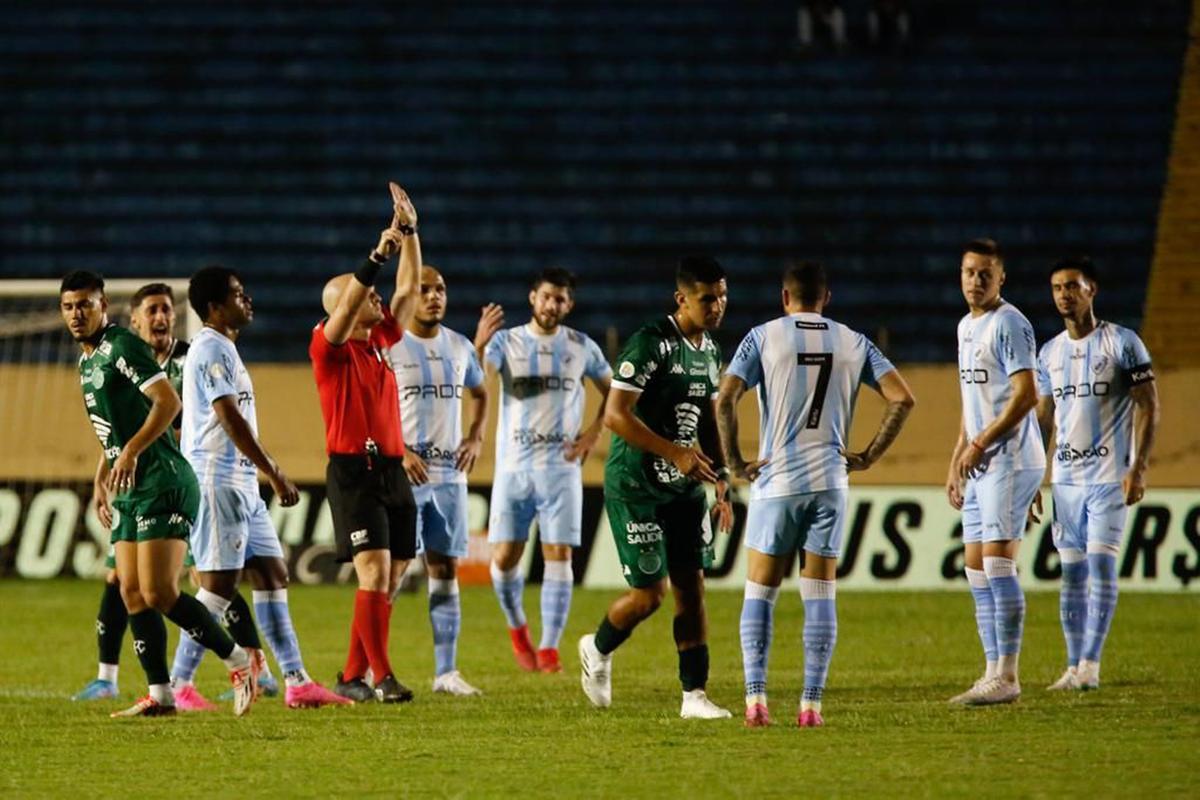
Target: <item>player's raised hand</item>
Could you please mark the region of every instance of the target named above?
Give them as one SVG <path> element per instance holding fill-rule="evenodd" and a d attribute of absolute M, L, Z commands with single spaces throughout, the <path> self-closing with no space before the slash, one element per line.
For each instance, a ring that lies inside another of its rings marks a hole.
<path fill-rule="evenodd" d="M 475 439 L 467 438 L 461 443 L 456 452 L 456 469 L 465 473 L 469 473 L 473 468 L 481 452 L 482 446 L 482 439 Z"/>
<path fill-rule="evenodd" d="M 134 488 L 138 457 L 126 449 L 122 450 L 112 465 L 108 480 L 108 490 L 115 494 L 126 493 Z"/>
<path fill-rule="evenodd" d="M 866 451 L 855 453 L 843 449 L 838 452 L 846 459 L 847 472 L 857 471 L 861 471 L 869 469 L 873 462 L 868 457 Z"/>
<path fill-rule="evenodd" d="M 417 225 L 417 213 L 414 206 L 406 192 L 397 184 L 389 181 L 389 187 L 392 196 L 394 210 L 393 227 L 398 229 L 403 225 L 414 229 Z"/>
<path fill-rule="evenodd" d="M 504 326 L 504 313 L 501 305 L 494 303 L 490 303 L 482 308 L 474 339 L 474 344 L 477 351 L 482 350 L 496 333 Z"/>
<path fill-rule="evenodd" d="M 401 248 L 404 236 L 396 227 L 389 227 L 381 232 L 380 239 L 375 249 L 376 253 L 385 260 L 399 253 Z"/>
<path fill-rule="evenodd" d="M 403 466 L 412 485 L 422 485 L 428 482 L 428 474 L 427 467 L 423 459 L 412 450 L 406 447 L 403 459 Z"/>
<path fill-rule="evenodd" d="M 712 466 L 712 460 L 697 448 L 677 446 L 670 459 L 675 468 L 682 474 L 690 478 L 710 483 L 716 483 L 718 477 Z"/>
<path fill-rule="evenodd" d="M 282 470 L 276 469 L 275 473 L 269 476 L 269 481 L 273 491 L 279 499 L 281 507 L 290 507 L 296 505 L 299 500 L 299 493 L 298 488 L 293 481 L 284 474 Z"/>
<path fill-rule="evenodd" d="M 758 478 L 763 468 L 769 463 L 769 459 L 761 459 L 748 462 L 743 461 L 731 463 L 731 469 L 733 474 L 750 482 L 752 482 Z"/>
<path fill-rule="evenodd" d="M 1041 491 L 1039 490 L 1036 494 L 1028 512 L 1025 527 L 1027 531 L 1032 525 L 1040 524 L 1044 511 Z"/>

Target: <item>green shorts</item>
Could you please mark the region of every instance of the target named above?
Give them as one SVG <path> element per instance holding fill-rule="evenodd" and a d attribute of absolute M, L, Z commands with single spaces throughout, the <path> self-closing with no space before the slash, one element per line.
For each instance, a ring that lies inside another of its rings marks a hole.
<path fill-rule="evenodd" d="M 672 570 L 695 570 L 710 567 L 713 562 L 713 534 L 704 495 L 688 495 L 664 502 L 645 498 L 634 499 L 606 493 L 605 505 L 624 577 L 629 585 L 635 588 L 648 587 L 667 577 Z"/>
<path fill-rule="evenodd" d="M 112 542 L 124 541 L 139 542 L 160 539 L 181 539 L 187 542 L 199 507 L 199 492 L 197 483 L 193 480 L 174 484 L 156 490 L 142 491 L 112 501 L 114 516 L 111 538 Z"/>

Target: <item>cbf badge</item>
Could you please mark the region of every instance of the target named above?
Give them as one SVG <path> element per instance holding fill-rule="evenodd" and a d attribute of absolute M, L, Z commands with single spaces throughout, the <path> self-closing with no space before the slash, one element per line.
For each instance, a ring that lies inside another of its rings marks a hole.
<path fill-rule="evenodd" d="M 715 561 L 715 549 L 714 547 L 715 539 L 712 527 L 711 510 L 703 515 L 701 525 L 701 540 L 702 544 L 701 553 L 701 559 L 702 567 L 706 570 L 711 569 Z"/>

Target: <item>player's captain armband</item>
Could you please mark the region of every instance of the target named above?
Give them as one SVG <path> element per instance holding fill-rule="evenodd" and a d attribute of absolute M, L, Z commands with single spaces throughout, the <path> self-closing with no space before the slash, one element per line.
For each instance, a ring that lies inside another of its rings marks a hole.
<path fill-rule="evenodd" d="M 1134 386 L 1153 381 L 1155 377 L 1151 363 L 1145 363 L 1131 368 L 1126 371 L 1126 376 L 1130 384 Z"/>

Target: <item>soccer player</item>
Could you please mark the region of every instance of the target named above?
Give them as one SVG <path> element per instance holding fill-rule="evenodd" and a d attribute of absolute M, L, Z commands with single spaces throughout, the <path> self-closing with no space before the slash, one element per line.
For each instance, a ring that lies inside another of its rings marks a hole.
<path fill-rule="evenodd" d="M 1088 257 L 1062 259 L 1052 267 L 1050 281 L 1055 307 L 1064 320 L 1065 330 L 1042 347 L 1038 358 L 1038 418 L 1047 444 L 1054 429 L 1052 480 L 1054 542 L 1060 556 L 1063 583 L 1060 598 L 1060 615 L 1067 648 L 1067 669 L 1050 690 L 1098 689 L 1100 658 L 1117 602 L 1117 560 L 1129 506 L 1143 499 L 1145 478 L 1159 416 L 1159 402 L 1150 355 L 1135 331 L 1096 318 L 1093 306 L 1098 287 L 1096 268 Z"/>
<path fill-rule="evenodd" d="M 1033 329 L 1028 320 L 999 294 L 1006 278 L 1000 247 L 991 239 L 977 239 L 965 245 L 960 268 L 960 285 L 969 310 L 958 325 L 958 356 L 962 409 L 959 433 L 950 464 L 946 490 L 951 506 L 962 511 L 962 535 L 965 547 L 966 574 L 975 604 L 977 628 L 986 658 L 985 674 L 968 690 L 950 699 L 955 704 L 980 705 L 1015 702 L 1020 696 L 1018 665 L 1025 611 L 1024 596 L 1018 580 L 1015 560 L 1029 510 L 1045 472 L 1045 456 L 1034 411 L 1038 400 L 1035 380 L 1036 354 Z"/>
<path fill-rule="evenodd" d="M 710 335 L 722 322 L 727 302 L 726 276 L 720 264 L 710 257 L 682 258 L 676 272 L 676 311 L 638 329 L 622 349 L 603 421 L 615 434 L 605 468 L 605 506 L 629 591 L 610 605 L 595 634 L 583 635 L 578 644 L 583 692 L 597 708 L 611 705 L 611 654 L 630 636 L 637 625 L 656 611 L 666 594 L 668 577 L 675 602 L 674 633 L 683 692 L 680 715 L 684 718 L 729 718 L 730 712 L 714 704 L 705 693 L 709 670 L 703 568 L 712 564 L 712 527 L 702 482 L 715 483 L 718 527 L 728 531 L 733 517 L 727 498 L 728 476 L 718 439 L 714 412 L 720 364 L 719 348 Z"/>
<path fill-rule="evenodd" d="M 894 442 L 915 402 L 903 377 L 867 337 L 822 315 L 831 298 L 826 271 L 819 263 L 801 262 L 784 271 L 782 297 L 785 315 L 754 328 L 743 340 L 723 377 L 717 407 L 722 445 L 733 473 L 752 482 L 746 526 L 748 565 L 740 628 L 746 688 L 745 724 L 749 727 L 769 726 L 766 686 L 775 601 L 793 555 L 802 547 L 805 555 L 799 585 L 805 611 L 804 631 L 805 679 L 796 723 L 802 727 L 823 726 L 822 697 L 837 635 L 836 570 L 846 518 L 849 471 L 868 469 Z M 888 404 L 878 431 L 863 452 L 849 452 L 848 436 L 857 393 L 863 383 L 878 392 Z M 759 459 L 748 463 L 742 456 L 738 439 L 737 403 L 745 391 L 756 387 L 760 414 Z"/>
<path fill-rule="evenodd" d="M 333 691 L 358 703 L 377 699 L 390 703 L 412 700 L 412 692 L 395 678 L 388 657 L 388 635 L 392 608 L 391 597 L 415 551 L 415 502 L 402 462 L 404 451 L 396 378 L 385 357 L 386 351 L 403 338 L 403 329 L 419 301 L 421 256 L 416 211 L 401 187 L 391 183 L 394 207 L 392 226 L 382 232 L 378 244 L 355 273 L 338 275 L 326 283 L 321 300 L 328 316 L 313 329 L 309 349 L 326 429 L 327 491 L 334 527 L 337 559 L 353 563 L 358 582 L 348 657 Z M 386 307 L 373 287 L 382 265 L 399 252 L 395 288 Z M 369 666 L 376 681 L 373 689 L 364 679 Z"/>
<path fill-rule="evenodd" d="M 529 323 L 497 332 L 494 337 L 481 339 L 482 359 L 489 373 L 500 376 L 500 404 L 489 527 L 492 556 L 490 569 L 494 590 L 508 625 L 514 657 L 523 670 L 551 673 L 562 671 L 558 648 L 568 617 L 573 588 L 572 550 L 581 544 L 582 486 L 581 466 L 596 443 L 602 427 L 603 410 L 585 429 L 583 424 L 585 376 L 606 398 L 611 380 L 611 370 L 598 345 L 587 335 L 561 324 L 574 306 L 575 278 L 566 270 L 548 267 L 535 277 L 528 297 L 533 312 Z M 544 561 L 541 601 L 542 634 L 537 650 L 533 648 L 523 607 L 524 580 L 519 563 L 536 516 Z"/>
<path fill-rule="evenodd" d="M 403 339 L 391 346 L 389 354 L 398 387 L 402 427 L 405 439 L 404 466 L 412 486 L 417 512 L 417 545 L 424 558 L 428 575 L 429 615 L 433 634 L 435 661 L 433 691 L 461 696 L 479 695 L 480 691 L 465 681 L 455 665 L 461 618 L 456 561 L 467 554 L 468 536 L 466 479 L 480 453 L 487 414 L 487 393 L 473 342 L 442 325 L 446 313 L 447 293 L 443 276 L 432 266 L 423 266 L 420 276 L 420 299 Z M 485 307 L 477 336 L 491 336 L 503 321 L 498 305 Z M 470 397 L 471 421 L 467 434 L 463 437 L 461 413 L 464 390 Z"/>
<path fill-rule="evenodd" d="M 107 486 L 114 515 L 112 532 L 120 590 L 127 610 L 137 653 L 149 680 L 149 693 L 130 708 L 112 716 L 157 716 L 176 712 L 166 664 L 166 630 L 159 611 L 225 662 L 235 688 L 234 711 L 239 716 L 248 711 L 256 692 L 256 677 L 247 652 L 237 645 L 193 596 L 178 592 L 177 581 L 190 529 L 198 508 L 199 494 L 196 478 L 168 429 L 182 404 L 147 345 L 128 330 L 109 323 L 103 278 L 94 273 L 80 270 L 65 275 L 60 288 L 60 310 L 71 335 L 81 345 L 79 372 L 85 407 L 109 467 Z"/>
<path fill-rule="evenodd" d="M 298 489 L 259 442 L 254 388 L 236 347 L 237 338 L 253 317 L 252 302 L 235 270 L 212 265 L 195 272 L 189 283 L 188 300 L 205 327 L 194 337 L 184 366 L 184 404 L 181 447 L 201 486 L 198 516 L 190 537 L 201 585 L 197 597 L 217 620 L 224 619 L 235 641 L 249 652 L 258 669 L 265 660 L 258 632 L 249 614 L 230 614 L 244 568 L 252 581 L 254 607 L 286 680 L 285 703 L 291 708 L 351 703 L 314 682 L 305 671 L 289 610 L 287 595 L 287 568 L 281 545 L 259 492 L 257 470 L 261 470 L 285 508 L 298 502 Z M 214 708 L 192 685 L 204 651 L 186 645 L 182 636 L 171 673 L 176 703 L 181 710 L 210 710 Z"/>

